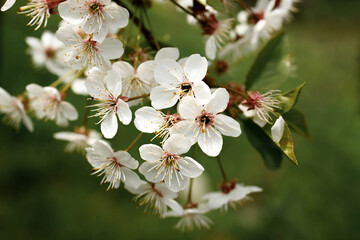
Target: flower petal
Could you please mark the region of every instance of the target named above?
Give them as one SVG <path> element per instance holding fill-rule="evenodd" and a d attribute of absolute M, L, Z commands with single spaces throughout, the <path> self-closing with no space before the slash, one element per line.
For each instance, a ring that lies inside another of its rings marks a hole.
<path fill-rule="evenodd" d="M 168 47 L 167 47 L 159 50 L 155 56 L 155 61 L 158 61 L 166 59 L 170 59 L 177 60 L 179 58 L 180 54 L 178 48 Z"/>
<path fill-rule="evenodd" d="M 125 167 L 122 167 L 121 170 L 122 170 L 124 175 L 123 174 L 124 181 L 123 179 L 124 184 L 134 188 L 138 188 L 140 186 L 141 182 L 140 177 L 133 171 Z"/>
<path fill-rule="evenodd" d="M 100 48 L 103 56 L 108 59 L 115 59 L 119 58 L 123 55 L 124 51 L 122 42 L 120 40 L 110 37 L 108 37 L 100 44 L 99 45 Z"/>
<path fill-rule="evenodd" d="M 145 144 L 140 147 L 139 150 L 141 158 L 147 161 L 152 162 L 156 161 L 161 160 L 162 157 L 164 153 L 163 149 L 156 145 L 152 144 Z"/>
<path fill-rule="evenodd" d="M 131 121 L 132 117 L 132 113 L 128 104 L 122 100 L 120 99 L 118 99 L 117 108 L 117 114 L 119 118 L 119 119 L 124 125 L 128 125 Z"/>
<path fill-rule="evenodd" d="M 162 180 L 161 176 L 157 176 L 157 171 L 155 168 L 155 166 L 159 163 L 153 162 L 144 162 L 139 168 L 139 172 L 145 176 L 146 180 L 147 180 L 150 182 L 157 183 L 162 181 Z"/>
<path fill-rule="evenodd" d="M 183 76 L 183 69 L 176 61 L 171 59 L 167 59 L 167 60 L 158 61 L 158 63 L 154 70 L 154 73 L 155 79 L 160 85 L 168 87 L 174 87 L 178 85 L 182 82 Z"/>
<path fill-rule="evenodd" d="M 181 155 L 179 154 L 187 153 L 190 149 L 192 145 L 190 140 L 188 138 L 181 134 L 175 134 L 177 135 L 173 135 L 168 138 L 163 145 L 163 149 L 167 152 L 169 153 L 176 154 Z"/>
<path fill-rule="evenodd" d="M 151 107 L 145 107 L 138 109 L 135 113 L 135 118 L 134 123 L 136 127 L 139 131 L 149 133 L 153 133 L 157 131 L 165 122 L 164 118 L 163 117 L 160 112 Z"/>
<path fill-rule="evenodd" d="M 167 87 L 161 86 L 157 86 L 159 87 L 155 87 L 151 90 L 150 97 L 152 106 L 156 109 L 160 109 L 169 108 L 175 105 L 179 98 L 179 94 L 176 93 L 179 91 L 179 88 L 175 88 L 169 89 Z"/>
<path fill-rule="evenodd" d="M 271 132 L 272 138 L 275 143 L 279 143 L 283 135 L 285 127 L 285 122 L 281 115 L 275 122 L 274 124 L 271 128 Z"/>
<path fill-rule="evenodd" d="M 184 72 L 188 79 L 192 82 L 197 82 L 203 80 L 207 72 L 208 64 L 208 63 L 205 57 L 202 57 L 198 54 L 192 54 L 186 61 L 184 67 Z"/>
<path fill-rule="evenodd" d="M 196 117 L 200 115 L 203 109 L 200 102 L 196 99 L 196 98 L 188 96 L 183 98 L 179 105 L 179 110 L 180 116 L 184 119 L 195 120 L 196 118 Z"/>
<path fill-rule="evenodd" d="M 216 113 L 222 112 L 227 108 L 230 96 L 226 89 L 222 88 L 217 88 L 213 94 L 212 93 L 211 99 L 208 104 L 204 107 L 207 112 Z"/>
<path fill-rule="evenodd" d="M 104 137 L 108 139 L 109 139 L 113 138 L 116 134 L 118 129 L 118 123 L 115 112 L 111 112 L 105 116 L 103 121 L 101 123 L 101 131 Z"/>
<path fill-rule="evenodd" d="M 116 98 L 117 97 L 121 94 L 122 88 L 121 74 L 120 76 L 116 71 L 110 70 L 108 73 L 105 81 L 108 89 L 113 96 L 114 97 Z"/>
<path fill-rule="evenodd" d="M 204 133 L 200 132 L 198 139 L 198 143 L 203 152 L 208 155 L 212 157 L 218 156 L 222 148 L 223 142 L 222 136 L 221 135 L 217 130 L 212 127 L 211 127 Z"/>
<path fill-rule="evenodd" d="M 215 128 L 220 131 L 223 135 L 228 136 L 236 137 L 240 136 L 241 132 L 241 130 L 239 122 L 228 116 L 221 114 L 219 114 L 215 116 Z"/>
<path fill-rule="evenodd" d="M 189 157 L 179 158 L 179 164 L 181 168 L 181 173 L 185 176 L 189 177 L 190 178 L 195 178 L 201 175 L 204 170 L 203 166 L 193 159 Z"/>

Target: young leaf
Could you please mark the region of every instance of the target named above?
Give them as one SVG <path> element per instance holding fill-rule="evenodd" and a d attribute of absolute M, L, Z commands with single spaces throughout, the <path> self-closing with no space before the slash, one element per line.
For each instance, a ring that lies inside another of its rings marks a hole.
<path fill-rule="evenodd" d="M 262 48 L 246 77 L 245 85 L 247 89 L 255 89 L 259 91 L 264 90 L 273 89 L 277 89 L 279 85 L 286 81 L 291 72 L 290 56 L 288 42 L 285 33 L 280 33 L 268 41 L 268 43 Z"/>
<path fill-rule="evenodd" d="M 278 111 L 282 114 L 289 112 L 294 106 L 296 104 L 299 97 L 300 93 L 302 89 L 306 84 L 305 81 L 304 83 L 294 89 L 290 91 L 280 95 L 279 99 L 282 103 L 281 102 L 282 107 L 280 111 Z"/>
<path fill-rule="evenodd" d="M 214 8 L 216 10 L 220 11 L 224 11 L 224 6 L 221 1 L 222 0 L 207 0 L 207 4 Z"/>
<path fill-rule="evenodd" d="M 309 139 L 311 139 L 311 137 L 306 123 L 305 116 L 299 111 L 295 109 L 292 109 L 292 110 L 284 114 L 283 117 L 287 123 L 291 130 L 292 130 L 304 136 Z"/>
<path fill-rule="evenodd" d="M 287 123 L 285 121 L 284 123 L 284 130 L 282 138 L 281 138 L 280 142 L 276 143 L 276 144 L 285 155 L 286 156 L 296 165 L 298 165 L 298 163 L 294 153 L 294 146 L 292 137 L 291 132 Z M 271 138 L 271 129 L 272 125 L 271 124 L 267 124 L 262 128 L 269 137 Z"/>
<path fill-rule="evenodd" d="M 275 169 L 280 168 L 282 160 L 282 152 L 278 147 L 266 133 L 256 124 L 251 120 L 248 119 L 243 121 L 244 125 L 244 130 L 250 142 L 253 146 L 261 155 L 267 168 L 271 169 Z"/>

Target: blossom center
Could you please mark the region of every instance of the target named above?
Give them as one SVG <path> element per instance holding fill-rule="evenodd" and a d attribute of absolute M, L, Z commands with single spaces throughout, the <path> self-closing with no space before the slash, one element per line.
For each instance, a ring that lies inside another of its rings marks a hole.
<path fill-rule="evenodd" d="M 192 84 L 189 82 L 184 82 L 186 83 L 182 83 L 180 87 L 181 91 L 183 95 L 186 95 L 192 92 Z"/>
<path fill-rule="evenodd" d="M 97 0 L 92 0 L 91 2 L 93 3 L 89 4 L 89 11 L 94 14 L 99 13 L 102 9 L 104 6 L 104 5 L 97 2 L 95 1 Z"/>
<path fill-rule="evenodd" d="M 196 122 L 198 123 L 201 129 L 201 132 L 206 132 L 207 128 L 214 125 L 214 114 L 212 113 L 208 113 L 203 110 L 200 115 L 196 118 Z"/>

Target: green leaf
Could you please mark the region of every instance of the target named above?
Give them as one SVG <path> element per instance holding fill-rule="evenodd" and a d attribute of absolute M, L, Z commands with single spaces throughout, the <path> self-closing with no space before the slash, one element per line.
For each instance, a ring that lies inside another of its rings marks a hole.
<path fill-rule="evenodd" d="M 214 8 L 216 10 L 220 11 L 224 11 L 224 6 L 221 1 L 222 0 L 207 0 L 207 4 Z"/>
<path fill-rule="evenodd" d="M 292 109 L 292 110 L 288 112 L 283 115 L 284 120 L 286 121 L 291 130 L 304 136 L 309 139 L 311 139 L 311 137 L 306 123 L 305 116 L 299 111 L 295 109 Z"/>
<path fill-rule="evenodd" d="M 282 160 L 282 151 L 278 147 L 267 134 L 263 131 L 261 127 L 260 127 L 251 120 L 249 119 L 243 121 L 244 125 L 244 130 L 250 142 L 253 146 L 261 155 L 267 168 L 271 169 L 275 169 L 280 168 Z"/>
<path fill-rule="evenodd" d="M 245 85 L 247 89 L 255 89 L 259 91 L 267 90 L 272 89 L 278 89 L 279 86 L 287 80 L 291 72 L 290 56 L 289 51 L 289 47 L 287 39 L 285 33 L 280 33 L 268 41 L 268 43 L 262 48 L 246 77 Z"/>
<path fill-rule="evenodd" d="M 287 123 L 285 121 L 284 131 L 283 135 L 279 143 L 272 142 L 277 145 L 277 146 L 285 155 L 288 158 L 296 165 L 298 165 L 298 163 L 294 153 L 294 146 L 291 132 L 289 127 Z M 273 124 L 267 124 L 262 128 L 268 136 L 272 139 L 271 134 L 271 126 L 272 128 Z"/>
<path fill-rule="evenodd" d="M 297 102 L 301 91 L 302 89 L 306 84 L 305 81 L 304 83 L 292 90 L 290 90 L 290 91 L 280 95 L 279 98 L 279 99 L 281 102 L 282 107 L 280 111 L 278 111 L 282 114 L 289 112 L 294 106 Z"/>

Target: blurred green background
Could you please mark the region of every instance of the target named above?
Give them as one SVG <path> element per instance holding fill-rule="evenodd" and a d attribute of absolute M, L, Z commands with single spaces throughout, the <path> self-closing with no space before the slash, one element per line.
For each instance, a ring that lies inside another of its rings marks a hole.
<path fill-rule="evenodd" d="M 237 139 L 225 138 L 222 154 L 225 167 L 229 175 L 249 185 L 261 186 L 265 192 L 253 195 L 254 201 L 244 205 L 236 211 L 231 210 L 227 213 L 212 212 L 208 216 L 216 223 L 210 231 L 203 230 L 184 234 L 175 231 L 173 227 L 177 219 L 162 220 L 157 217 L 143 214 L 143 209 L 137 209 L 131 195 L 123 189 L 106 191 L 106 186 L 99 186 L 100 179 L 90 175 L 91 169 L 84 156 L 63 153 L 64 143 L 51 138 L 54 132 L 59 131 L 53 122 L 35 121 L 35 131 L 32 135 L 23 126 L 19 133 L 0 123 L 0 239 L 210 239 L 352 239 L 360 235 L 360 196 L 359 192 L 360 180 L 359 59 L 359 13 L 360 1 L 313 0 L 302 3 L 294 22 L 286 27 L 290 39 L 291 49 L 297 68 L 296 77 L 291 79 L 295 85 L 304 81 L 308 82 L 296 107 L 306 114 L 312 137 L 311 142 L 295 134 L 295 150 L 299 163 L 298 168 L 289 161 L 284 161 L 280 170 L 272 171 L 266 169 L 260 156 L 250 145 L 244 134 Z M 35 31 L 25 25 L 29 19 L 21 15 L 16 15 L 16 7 L 24 5 L 25 1 L 18 1 L 14 7 L 5 13 L 0 13 L 1 54 L 0 59 L 0 85 L 13 95 L 22 93 L 26 84 L 33 82 L 46 86 L 57 78 L 49 74 L 44 69 L 34 70 L 30 56 L 26 54 L 25 36 L 40 36 L 43 30 Z M 161 39 L 167 39 L 172 44 L 180 48 L 182 57 L 197 52 L 203 53 L 203 44 L 198 28 L 187 26 L 182 15 L 166 5 L 151 13 L 156 35 Z M 198 161 L 205 166 L 209 180 L 209 189 L 215 190 L 221 179 L 215 160 L 205 156 L 199 151 Z M 133 124 L 129 128 L 122 127 L 111 145 L 116 149 L 124 149 L 136 135 Z M 69 99 L 80 109 L 85 104 L 83 98 L 69 94 Z M 248 62 L 239 62 L 240 74 L 237 78 L 241 81 L 249 66 Z M 49 29 L 55 30 L 58 17 L 51 16 Z M 131 154 L 141 161 L 135 147 Z M 141 142 L 146 142 L 151 136 L 147 135 Z M 81 125 L 81 118 L 74 125 Z M 165 33 L 171 33 L 171 39 Z M 74 126 L 66 128 L 71 131 Z"/>

